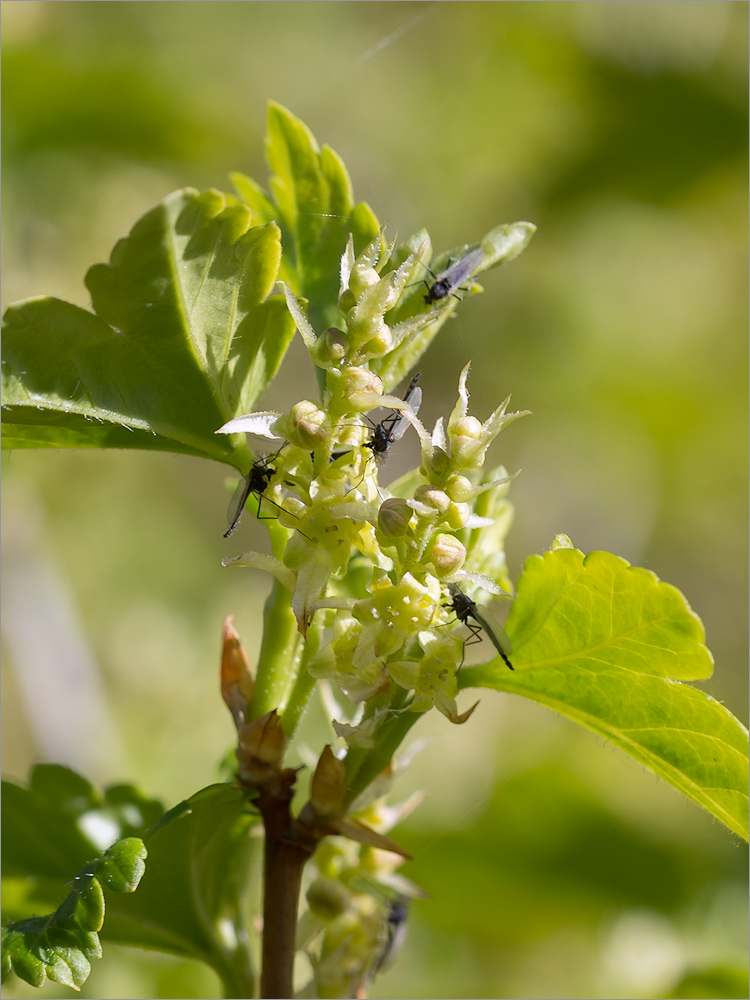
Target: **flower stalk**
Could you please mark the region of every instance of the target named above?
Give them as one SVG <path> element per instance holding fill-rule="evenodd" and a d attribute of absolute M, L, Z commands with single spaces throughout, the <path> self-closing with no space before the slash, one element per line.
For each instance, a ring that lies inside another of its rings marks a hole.
<path fill-rule="evenodd" d="M 264 632 L 252 693 L 239 717 L 238 782 L 252 793 L 263 820 L 266 834 L 262 997 L 291 996 L 298 898 L 304 866 L 323 839 L 334 835 L 359 845 L 360 857 L 333 874 L 340 889 L 315 897 L 317 946 L 308 948 L 319 996 L 364 996 L 383 946 L 382 931 L 395 909 L 390 862 L 373 863 L 369 852 L 405 853 L 385 833 L 389 822 L 373 810 L 392 781 L 394 756 L 419 716 L 434 707 L 455 724 L 466 723 L 475 707 L 459 712 L 457 676 L 464 659 L 464 639 L 455 633 L 463 624 L 450 612 L 452 586 L 510 597 L 502 546 L 512 510 L 505 498 L 511 477 L 501 468 L 484 473 L 486 452 L 502 428 L 523 414 L 509 411 L 507 398 L 484 422 L 469 413 L 468 364 L 460 375 L 458 400 L 449 417 L 428 431 L 417 417 L 422 387 L 414 377 L 404 398 L 389 391 L 453 311 L 458 295 L 425 295 L 422 279 L 432 253 L 428 235 L 419 234 L 397 250 L 381 232 L 356 256 L 351 238 L 342 257 L 338 306 L 340 327 L 314 331 L 302 301 L 284 284 L 286 303 L 323 384 L 322 401 L 300 400 L 287 414 L 264 410 L 231 419 L 218 433 L 246 433 L 273 441 L 271 457 L 263 463 L 262 497 L 279 516 L 270 522 L 272 556 L 248 551 L 225 562 L 265 570 L 275 578 L 264 611 Z M 283 766 L 283 755 L 312 693 L 319 682 L 344 693 L 351 709 L 335 708 L 331 722 L 337 749 L 324 748 L 311 783 L 309 800 L 295 816 L 291 809 L 298 771 Z M 389 451 L 411 424 L 420 439 L 421 467 L 388 488 L 380 480 Z M 497 229 L 463 259 L 466 280 L 500 260 Z M 364 866 L 382 898 L 353 891 L 347 880 Z M 505 228 L 499 242 L 516 249 Z M 527 240 L 534 229 L 519 223 Z M 344 983 L 341 967 L 354 970 Z"/>

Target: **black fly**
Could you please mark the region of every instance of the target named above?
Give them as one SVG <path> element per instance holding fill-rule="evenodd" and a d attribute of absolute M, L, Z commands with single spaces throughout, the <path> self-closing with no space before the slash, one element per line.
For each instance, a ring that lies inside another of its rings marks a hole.
<path fill-rule="evenodd" d="M 473 600 L 463 593 L 457 585 L 450 583 L 448 588 L 452 597 L 452 602 L 446 606 L 455 613 L 457 619 L 465 625 L 471 632 L 471 638 L 465 642 L 465 646 L 481 640 L 480 632 L 484 631 L 510 670 L 514 669 L 508 657 L 512 650 L 512 644 L 499 625 L 492 625 Z M 500 631 L 502 639 L 497 635 L 496 630 Z M 473 619 L 477 624 L 468 620 Z"/>
<path fill-rule="evenodd" d="M 455 293 L 459 290 L 466 290 L 461 287 L 466 280 L 470 278 L 472 273 L 484 258 L 484 251 L 480 248 L 475 248 L 459 259 L 450 264 L 447 268 L 438 275 L 433 274 L 434 282 L 428 289 L 424 297 L 426 303 L 430 304 L 451 296 L 459 298 Z"/>
<path fill-rule="evenodd" d="M 264 519 L 260 513 L 260 506 L 263 495 L 276 471 L 269 464 L 268 458 L 260 458 L 254 462 L 248 474 L 241 480 L 229 505 L 228 518 L 228 530 L 223 534 L 225 538 L 229 537 L 234 531 L 238 525 L 248 499 L 252 495 L 258 496 L 258 518 Z M 276 458 L 284 446 L 274 454 L 268 457 L 272 460 Z"/>
<path fill-rule="evenodd" d="M 392 444 L 399 440 L 405 433 L 409 425 L 408 419 L 398 410 L 393 410 L 392 415 L 385 418 L 375 426 L 371 438 L 363 445 L 370 449 L 378 462 L 383 462 Z M 418 412 L 422 399 L 422 390 L 417 385 L 421 373 L 417 373 L 412 379 L 403 400 L 410 404 L 414 414 Z"/>

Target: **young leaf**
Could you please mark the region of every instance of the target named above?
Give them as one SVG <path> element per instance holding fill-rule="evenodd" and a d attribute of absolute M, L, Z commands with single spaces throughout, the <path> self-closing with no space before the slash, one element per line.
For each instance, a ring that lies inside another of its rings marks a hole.
<path fill-rule="evenodd" d="M 101 858 L 86 864 L 73 881 L 73 888 L 54 913 L 41 917 L 34 917 L 10 924 L 2 930 L 2 970 L 4 982 L 11 971 L 35 987 L 41 987 L 47 979 L 78 990 L 88 977 L 91 961 L 102 954 L 98 933 L 103 927 L 105 908 L 100 879 L 115 892 L 134 892 L 145 868 L 146 849 L 138 838 L 129 838 L 113 845 Z"/>
<path fill-rule="evenodd" d="M 366 203 L 354 204 L 351 182 L 343 162 L 333 150 L 326 146 L 321 150 L 312 134 L 305 124 L 280 105 L 269 102 L 266 147 L 268 165 L 272 173 L 269 183 L 272 199 L 267 196 L 254 181 L 240 174 L 233 174 L 232 179 L 240 196 L 254 211 L 263 213 L 263 218 L 275 219 L 281 227 L 285 254 L 283 277 L 297 295 L 309 300 L 307 311 L 312 326 L 319 331 L 341 322 L 336 307 L 339 289 L 340 261 L 350 233 L 354 236 L 355 248 L 359 253 L 377 234 L 381 226 Z"/>
<path fill-rule="evenodd" d="M 660 581 L 654 574 L 606 552 L 583 553 L 571 548 L 561 548 L 527 559 L 506 627 L 513 642 L 514 673 L 508 672 L 500 657 L 480 666 L 464 667 L 459 676 L 459 687 L 487 687 L 523 695 L 548 706 L 604 736 L 699 803 L 739 835 L 747 838 L 748 733 L 729 711 L 711 697 L 684 682 L 709 678 L 713 661 L 704 641 L 703 625 L 677 589 Z"/>
<path fill-rule="evenodd" d="M 281 297 L 270 294 L 276 280 L 281 253 L 279 229 L 273 222 L 253 228 L 250 211 L 214 190 L 200 194 L 190 188 L 171 195 L 136 224 L 130 235 L 115 246 L 109 264 L 94 265 L 86 276 L 94 313 L 54 298 L 29 299 L 9 307 L 4 318 L 2 376 L 4 447 L 78 446 L 146 448 L 201 455 L 242 467 L 245 458 L 233 438 L 213 433 L 236 414 L 250 411 L 278 368 L 295 329 Z"/>

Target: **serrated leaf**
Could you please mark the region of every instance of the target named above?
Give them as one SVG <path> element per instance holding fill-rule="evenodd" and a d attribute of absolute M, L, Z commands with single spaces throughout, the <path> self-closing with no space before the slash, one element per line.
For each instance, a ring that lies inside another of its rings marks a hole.
<path fill-rule="evenodd" d="M 139 838 L 131 837 L 117 842 L 108 849 L 98 866 L 96 874 L 98 879 L 108 888 L 115 892 L 124 893 L 134 892 L 138 885 L 145 871 L 145 860 L 147 853 L 143 843 Z"/>
<path fill-rule="evenodd" d="M 249 883 L 248 868 L 256 842 L 248 836 L 250 828 L 258 822 L 258 816 L 249 813 L 242 794 L 234 785 L 214 785 L 203 790 L 168 812 L 146 838 L 149 858 L 146 872 L 137 893 L 108 898 L 107 920 L 103 932 L 107 940 L 197 958 L 214 967 L 224 979 L 250 967 L 244 903 Z M 228 927 L 233 927 L 233 941 L 227 938 Z"/>
<path fill-rule="evenodd" d="M 3 969 L 6 976 L 12 970 L 20 978 L 36 988 L 41 987 L 47 979 L 78 990 L 88 978 L 92 960 L 101 957 L 101 949 L 97 934 L 85 931 L 71 923 L 60 924 L 53 915 L 47 917 L 36 917 L 2 929 Z"/>
<path fill-rule="evenodd" d="M 110 848 L 103 857 L 86 864 L 73 880 L 73 888 L 53 914 L 42 917 L 33 917 L 13 923 L 3 928 L 3 969 L 6 976 L 12 968 L 20 978 L 38 987 L 48 979 L 78 990 L 89 975 L 91 959 L 102 957 L 98 934 L 104 922 L 104 898 L 98 876 L 106 878 L 108 887 L 118 892 L 133 892 L 143 872 L 146 851 L 142 842 L 136 838 L 130 838 Z"/>
<path fill-rule="evenodd" d="M 235 173 L 232 178 L 240 196 L 252 208 L 277 221 L 281 228 L 285 253 L 283 277 L 297 295 L 308 300 L 307 312 L 313 326 L 319 334 L 327 327 L 341 322 L 337 307 L 340 260 L 351 232 L 357 253 L 378 234 L 381 225 L 365 203 L 354 204 L 351 181 L 341 158 L 326 145 L 321 150 L 311 132 L 303 122 L 280 105 L 270 101 L 268 113 L 266 155 L 271 174 L 269 181 L 271 199 L 250 179 Z"/>
<path fill-rule="evenodd" d="M 610 740 L 707 809 L 740 836 L 748 837 L 748 732 L 728 710 L 705 693 L 683 682 L 707 678 L 711 673 L 713 658 L 704 644 L 704 627 L 681 593 L 647 570 L 631 567 L 626 561 L 603 551 L 585 555 L 576 549 L 563 548 L 528 558 L 505 629 L 513 642 L 513 673 L 509 672 L 500 658 L 483 665 L 463 668 L 459 676 L 459 687 L 487 687 L 519 694 L 543 703 Z"/>
<path fill-rule="evenodd" d="M 6 310 L 3 334 L 3 440 L 6 447 L 72 446 L 145 448 L 181 452 L 220 460 L 239 467 L 245 465 L 244 443 L 213 432 L 238 413 L 250 411 L 279 366 L 294 331 L 283 298 L 270 294 L 277 276 L 281 253 L 279 229 L 273 222 L 254 228 L 248 207 L 230 203 L 221 192 L 185 190 L 173 193 L 137 223 L 128 237 L 115 246 L 109 264 L 94 265 L 86 276 L 94 313 L 53 298 L 29 299 Z"/>
<path fill-rule="evenodd" d="M 99 932 L 104 922 L 105 907 L 103 890 L 97 878 L 93 878 L 79 891 L 75 909 L 75 917 L 81 928 L 87 931 Z"/>
<path fill-rule="evenodd" d="M 78 809 L 73 807 L 75 800 L 55 802 L 5 780 L 2 784 L 3 835 L 2 842 L 2 864 L 4 876 L 16 875 L 55 880 L 62 886 L 81 865 L 100 850 L 100 845 L 94 845 L 79 827 L 77 821 L 92 805 L 89 800 L 83 798 Z"/>

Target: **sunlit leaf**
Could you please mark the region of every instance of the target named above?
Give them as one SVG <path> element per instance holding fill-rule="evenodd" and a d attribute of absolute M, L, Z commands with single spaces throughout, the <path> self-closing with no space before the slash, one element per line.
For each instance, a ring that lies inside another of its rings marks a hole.
<path fill-rule="evenodd" d="M 720 703 L 685 681 L 703 680 L 712 674 L 712 657 L 705 645 L 703 625 L 677 589 L 662 582 L 652 572 L 630 566 L 626 561 L 603 551 L 585 555 L 576 549 L 562 548 L 528 559 L 518 585 L 518 593 L 505 627 L 513 643 L 513 674 L 499 658 L 483 665 L 463 668 L 459 676 L 460 687 L 487 687 L 523 695 L 550 707 L 612 741 L 704 807 L 735 832 L 747 839 L 748 773 L 747 731 Z"/>
<path fill-rule="evenodd" d="M 318 333 L 327 327 L 341 322 L 336 307 L 339 288 L 340 261 L 351 232 L 357 253 L 378 234 L 380 224 L 366 203 L 354 204 L 351 182 L 347 171 L 339 156 L 326 145 L 321 149 L 306 125 L 281 105 L 269 102 L 266 151 L 270 171 L 270 197 L 252 180 L 240 174 L 233 174 L 232 179 L 241 198 L 255 211 L 278 222 L 281 228 L 284 251 L 283 277 L 297 295 L 309 300 L 308 313 L 311 323 Z"/>
<path fill-rule="evenodd" d="M 213 433 L 229 419 L 251 409 L 278 368 L 294 331 L 283 298 L 272 294 L 281 255 L 279 228 L 272 222 L 254 228 L 248 207 L 230 203 L 221 192 L 185 190 L 174 193 L 136 223 L 130 235 L 115 246 L 109 264 L 94 265 L 86 276 L 94 312 L 51 298 L 29 299 L 9 307 L 3 322 L 3 447 L 128 447 L 182 452 L 221 460 L 240 467 L 244 464 L 244 442 Z"/>

